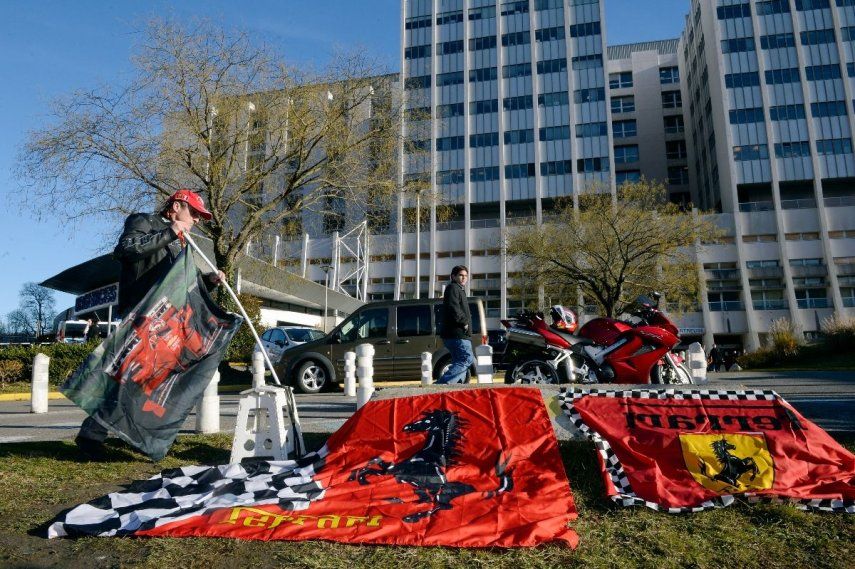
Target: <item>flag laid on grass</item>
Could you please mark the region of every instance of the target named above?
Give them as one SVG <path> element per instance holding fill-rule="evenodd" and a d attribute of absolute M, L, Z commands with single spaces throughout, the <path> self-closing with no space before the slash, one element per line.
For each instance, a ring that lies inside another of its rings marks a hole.
<path fill-rule="evenodd" d="M 575 547 L 578 537 L 568 525 L 577 515 L 550 421 L 538 389 L 511 388 L 469 390 L 369 402 L 333 434 L 322 449 L 297 461 L 252 461 L 217 467 L 184 467 L 132 485 L 127 491 L 111 494 L 63 513 L 49 529 L 49 537 L 69 535 L 206 536 L 264 540 L 294 540 L 319 539 L 352 543 L 478 547 L 520 547 L 555 541 Z"/>
<path fill-rule="evenodd" d="M 561 395 L 562 406 L 574 425 L 589 436 L 597 445 L 607 494 L 624 506 L 641 505 L 671 513 L 693 512 L 732 504 L 735 495 L 744 495 L 751 501 L 789 502 L 803 509 L 855 513 L 855 457 L 820 428 L 803 417 L 773 391 L 656 390 L 594 391 L 569 391 Z"/>
<path fill-rule="evenodd" d="M 192 256 L 185 249 L 162 280 L 156 284 L 109 338 L 97 347 L 61 388 L 63 394 L 82 408 L 101 424 L 155 460 L 161 459 L 167 452 L 184 421 L 216 370 L 232 337 L 243 321 L 239 316 L 223 311 L 208 294 Z"/>

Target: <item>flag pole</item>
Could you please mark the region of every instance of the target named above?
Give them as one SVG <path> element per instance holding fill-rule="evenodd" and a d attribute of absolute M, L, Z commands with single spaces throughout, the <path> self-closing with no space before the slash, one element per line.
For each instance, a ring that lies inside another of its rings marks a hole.
<path fill-rule="evenodd" d="M 249 328 L 264 358 L 266 364 L 272 375 L 274 381 L 278 386 L 282 386 L 277 374 L 270 359 L 269 355 L 258 334 L 252 322 L 233 289 L 225 279 L 220 282 L 226 289 L 235 303 Z M 294 432 L 295 453 L 299 456 L 303 456 L 302 441 L 302 434 L 297 417 L 296 406 L 292 389 L 289 387 L 285 387 L 290 418 Z M 199 247 L 187 232 L 183 232 L 183 237 L 193 249 L 205 262 L 213 271 L 219 271 L 215 264 L 203 253 Z"/>

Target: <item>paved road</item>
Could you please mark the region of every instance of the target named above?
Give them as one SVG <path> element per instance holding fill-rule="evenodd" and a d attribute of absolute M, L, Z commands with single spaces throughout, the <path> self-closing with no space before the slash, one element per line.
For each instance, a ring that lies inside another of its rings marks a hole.
<path fill-rule="evenodd" d="M 842 433 L 855 433 L 855 372 L 786 372 L 774 373 L 740 372 L 712 374 L 709 388 L 740 389 L 774 389 L 809 419 L 831 432 Z M 0 443 L 28 441 L 72 439 L 86 415 L 67 399 L 50 400 L 50 412 L 42 415 L 29 414 L 29 402 L 0 402 Z M 347 398 L 341 392 L 312 395 L 298 395 L 297 399 L 302 427 L 305 432 L 327 433 L 335 431 L 356 410 L 355 398 Z M 233 431 L 236 419 L 238 395 L 221 395 L 221 429 Z M 196 416 L 192 413 L 181 432 L 192 433 L 195 426 Z M 387 395 L 409 394 L 409 389 L 388 390 Z"/>

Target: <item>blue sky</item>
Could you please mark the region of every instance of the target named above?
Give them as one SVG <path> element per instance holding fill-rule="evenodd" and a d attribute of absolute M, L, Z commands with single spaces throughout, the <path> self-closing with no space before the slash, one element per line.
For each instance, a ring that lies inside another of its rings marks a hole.
<path fill-rule="evenodd" d="M 18 306 L 18 293 L 24 281 L 40 281 L 112 248 L 113 242 L 103 236 L 119 232 L 116 220 L 92 220 L 72 223 L 58 218 L 36 219 L 27 204 L 12 173 L 16 155 L 28 131 L 45 127 L 50 101 L 78 89 L 125 82 L 133 70 L 129 60 L 143 24 L 150 17 L 166 17 L 181 20 L 202 16 L 227 25 L 241 27 L 280 47 L 285 58 L 293 64 L 321 64 L 338 47 L 349 49 L 359 47 L 396 70 L 399 54 L 400 0 L 257 0 L 249 3 L 220 0 L 149 1 L 145 2 L 77 0 L 0 0 L 0 205 L 0 318 Z M 689 0 L 606 0 L 607 36 L 610 44 L 625 43 L 679 37 Z M 73 297 L 57 293 L 57 309 L 63 309 L 73 304 Z"/>

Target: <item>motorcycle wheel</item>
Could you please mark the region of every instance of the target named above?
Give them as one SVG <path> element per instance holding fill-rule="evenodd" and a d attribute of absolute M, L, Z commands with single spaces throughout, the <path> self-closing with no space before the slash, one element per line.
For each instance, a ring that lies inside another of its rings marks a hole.
<path fill-rule="evenodd" d="M 673 373 L 674 373 L 676 379 L 675 383 L 680 384 L 690 385 L 695 383 L 691 374 L 689 370 L 685 364 L 679 363 L 681 364 L 677 364 L 676 368 Z"/>
<path fill-rule="evenodd" d="M 530 360 L 507 370 L 505 377 L 505 384 L 556 384 L 560 382 L 556 370 L 546 362 L 541 360 Z"/>
<path fill-rule="evenodd" d="M 684 364 L 677 364 L 675 368 L 658 365 L 654 365 L 651 371 L 651 384 L 688 385 L 695 383 L 688 369 Z"/>

